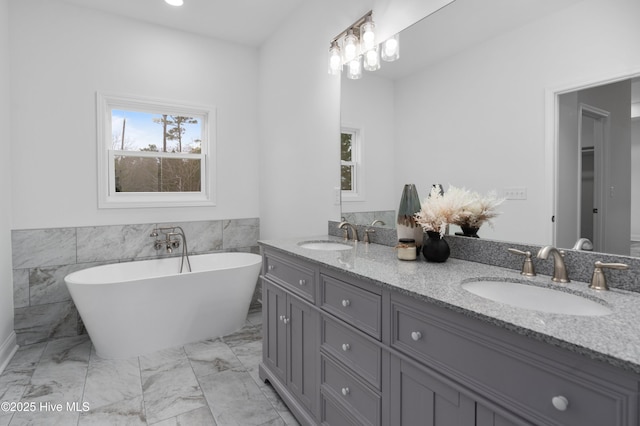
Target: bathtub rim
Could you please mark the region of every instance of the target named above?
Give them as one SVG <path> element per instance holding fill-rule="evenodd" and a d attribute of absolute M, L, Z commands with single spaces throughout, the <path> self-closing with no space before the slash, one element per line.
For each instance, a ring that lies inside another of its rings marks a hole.
<path fill-rule="evenodd" d="M 140 260 L 121 261 L 91 266 L 77 270 L 66 275 L 64 279 L 65 284 L 74 286 L 83 285 L 111 285 L 123 283 L 135 282 L 144 279 L 157 278 L 180 275 L 179 266 L 181 260 L 181 256 L 172 256 L 168 257 L 139 259 Z M 105 280 L 103 276 L 98 275 L 103 281 L 98 282 L 93 279 L 88 281 L 84 276 L 88 274 L 94 274 L 98 271 L 107 271 L 117 269 L 122 266 L 136 263 L 138 267 L 143 265 L 156 263 L 160 264 L 175 263 L 177 265 L 175 273 L 167 274 L 147 275 L 143 277 L 136 276 L 124 279 L 121 277 Z M 211 253 L 201 253 L 189 255 L 189 259 L 209 257 L 245 257 L 248 261 L 243 263 L 226 266 L 222 265 L 215 268 L 198 270 L 193 272 L 185 271 L 181 274 L 197 274 L 204 273 L 216 270 L 225 270 L 253 266 L 262 262 L 262 258 L 260 254 L 245 252 L 215 252 Z M 84 280 L 77 278 L 79 277 L 85 278 Z"/>

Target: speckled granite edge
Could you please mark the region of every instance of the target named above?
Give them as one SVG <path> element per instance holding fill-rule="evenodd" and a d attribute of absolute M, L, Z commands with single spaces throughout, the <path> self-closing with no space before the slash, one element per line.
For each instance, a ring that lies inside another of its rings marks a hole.
<path fill-rule="evenodd" d="M 640 299 L 618 291 L 604 292 L 592 292 L 584 282 L 575 282 L 560 288 L 546 276 L 523 278 L 514 270 L 452 258 L 443 264 L 432 264 L 421 259 L 407 262 L 397 260 L 388 247 L 376 244 L 357 244 L 354 249 L 341 252 L 325 252 L 313 250 L 303 250 L 290 241 L 259 241 L 261 245 L 316 264 L 326 269 L 359 279 L 364 279 L 383 288 L 454 311 L 466 316 L 516 333 L 624 370 L 640 374 L 640 327 L 637 314 Z M 482 301 L 457 288 L 466 278 L 499 280 L 521 281 L 530 284 L 583 295 L 616 308 L 617 314 L 604 317 L 581 317 L 551 314 L 541 314 L 491 302 Z M 424 276 L 428 278 L 425 286 Z"/>
<path fill-rule="evenodd" d="M 534 268 L 537 274 L 551 276 L 553 272 L 553 263 L 551 259 L 545 260 L 539 259 L 534 256 L 542 246 L 491 240 L 449 235 L 445 237 L 451 247 L 451 257 L 464 260 L 511 269 L 518 270 L 522 267 L 522 257 L 508 252 L 507 248 L 514 248 L 523 251 L 530 251 L 533 255 Z M 569 277 L 573 281 L 590 282 L 594 267 L 595 261 L 629 264 L 629 270 L 606 270 L 607 281 L 610 287 L 628 291 L 640 292 L 640 258 L 625 256 L 565 249 L 565 263 Z M 397 235 L 395 229 L 382 228 L 376 227 L 374 233 L 369 236 L 373 243 L 394 247 L 397 242 Z M 327 234 L 341 237 L 343 230 L 338 228 L 339 222 L 329 221 Z M 366 226 L 358 225 L 358 234 L 363 236 Z"/>

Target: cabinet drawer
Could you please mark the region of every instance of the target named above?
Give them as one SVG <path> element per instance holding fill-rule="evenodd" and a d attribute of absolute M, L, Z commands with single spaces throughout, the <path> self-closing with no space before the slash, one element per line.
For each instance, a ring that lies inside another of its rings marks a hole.
<path fill-rule="evenodd" d="M 265 276 L 270 279 L 284 286 L 289 289 L 294 293 L 303 298 L 315 303 L 316 288 L 314 271 L 299 264 L 295 264 L 281 258 L 270 255 L 265 255 Z"/>
<path fill-rule="evenodd" d="M 333 320 L 323 317 L 323 321 L 321 341 L 321 345 L 323 349 L 338 359 L 351 369 L 377 388 L 380 389 L 381 373 L 381 348 L 377 345 L 354 330 Z"/>
<path fill-rule="evenodd" d="M 617 386 L 580 372 L 554 365 L 546 358 L 513 349 L 507 344 L 498 340 L 491 340 L 484 336 L 476 336 L 472 332 L 451 325 L 447 320 L 436 313 L 429 315 L 415 307 L 392 301 L 392 346 L 413 357 L 426 361 L 431 367 L 468 384 L 482 394 L 495 396 L 497 401 L 537 424 L 566 425 L 606 425 L 610 426 L 626 424 L 629 408 L 634 396 Z M 568 403 L 566 410 L 555 408 L 554 403 L 562 407 L 562 401 L 559 397 L 564 397 Z"/>
<path fill-rule="evenodd" d="M 321 371 L 321 384 L 323 393 L 331 395 L 338 403 L 344 407 L 364 424 L 373 425 L 379 425 L 381 416 L 381 398 L 379 394 L 368 387 L 362 382 L 342 368 L 338 363 L 332 360 L 328 356 L 321 355 L 322 360 Z"/>
<path fill-rule="evenodd" d="M 320 414 L 321 424 L 324 426 L 361 426 L 362 423 L 355 419 L 349 411 L 337 401 L 333 399 L 330 395 L 323 393 L 321 399 L 321 409 Z"/>
<path fill-rule="evenodd" d="M 360 288 L 356 286 L 325 275 L 321 275 L 321 308 L 379 340 L 381 336 L 381 295 L 374 293 Z"/>

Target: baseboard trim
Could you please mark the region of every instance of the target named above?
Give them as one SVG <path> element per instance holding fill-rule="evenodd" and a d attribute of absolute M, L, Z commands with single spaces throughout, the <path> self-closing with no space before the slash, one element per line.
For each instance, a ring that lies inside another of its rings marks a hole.
<path fill-rule="evenodd" d="M 15 331 L 12 331 L 10 334 L 0 346 L 0 373 L 2 373 L 6 367 L 13 357 L 18 348 Z"/>

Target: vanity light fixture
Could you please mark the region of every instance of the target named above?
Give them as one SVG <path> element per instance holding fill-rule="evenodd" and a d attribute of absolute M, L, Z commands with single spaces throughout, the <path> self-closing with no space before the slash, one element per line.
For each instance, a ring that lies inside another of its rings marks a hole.
<path fill-rule="evenodd" d="M 374 12 L 370 11 L 355 22 L 331 41 L 329 51 L 329 63 L 328 68 L 329 74 L 340 75 L 345 66 L 347 70 L 347 78 L 358 79 L 362 77 L 362 70 L 373 71 L 380 69 L 381 59 L 390 62 L 399 58 L 399 38 L 397 34 L 381 44 L 376 43 L 375 24 L 372 17 Z"/>
<path fill-rule="evenodd" d="M 183 0 L 164 0 L 165 2 L 166 3 L 172 6 L 182 6 L 183 4 Z"/>

